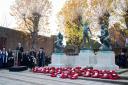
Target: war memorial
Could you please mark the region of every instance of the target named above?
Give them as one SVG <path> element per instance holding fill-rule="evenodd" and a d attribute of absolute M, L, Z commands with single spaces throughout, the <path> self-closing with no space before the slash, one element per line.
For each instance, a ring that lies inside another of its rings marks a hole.
<path fill-rule="evenodd" d="M 95 53 L 93 51 L 93 48 L 90 43 L 90 48 L 83 47 L 81 48 L 79 53 L 76 55 L 67 55 L 65 54 L 63 49 L 64 49 L 62 41 L 63 41 L 63 36 L 60 32 L 57 36 L 57 40 L 55 42 L 55 50 L 52 56 L 52 63 L 49 65 L 54 66 L 59 66 L 57 67 L 66 66 L 70 66 L 77 67 L 75 66 L 86 67 L 92 67 L 97 69 L 108 70 L 116 70 L 120 68 L 115 64 L 115 54 L 112 50 L 110 43 L 109 34 L 107 29 L 104 25 L 102 26 L 101 27 L 101 36 L 99 36 L 102 43 L 101 47 L 99 48 L 95 48 L 94 50 L 97 49 L 99 49 L 99 51 Z M 88 29 L 89 29 L 87 25 L 84 25 L 83 30 L 84 28 L 83 33 L 83 35 L 87 35 L 83 37 L 84 44 L 86 44 L 86 40 L 87 38 L 88 42 L 90 41 L 89 38 Z"/>
<path fill-rule="evenodd" d="M 0 0 L 0 62 L 0 85 L 95 85 L 128 85 L 128 0 Z"/>

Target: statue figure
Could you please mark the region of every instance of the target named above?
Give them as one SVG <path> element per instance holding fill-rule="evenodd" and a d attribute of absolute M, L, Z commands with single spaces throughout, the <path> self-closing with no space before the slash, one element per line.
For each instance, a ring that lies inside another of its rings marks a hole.
<path fill-rule="evenodd" d="M 92 48 L 92 45 L 91 45 L 89 33 L 90 33 L 91 37 L 92 35 L 90 28 L 89 28 L 87 23 L 86 22 L 83 26 L 83 41 L 82 48 L 85 48 L 85 46 L 87 42 L 86 42 L 87 40 L 89 44 L 90 42 L 90 48 Z"/>
<path fill-rule="evenodd" d="M 109 33 L 106 25 L 102 24 L 101 25 L 101 35 L 100 37 L 99 35 L 100 41 L 102 44 L 101 48 L 102 50 L 111 49 L 110 41 L 109 37 Z"/>
<path fill-rule="evenodd" d="M 62 44 L 63 39 L 63 35 L 59 32 L 57 36 L 57 38 L 55 42 L 55 52 L 63 52 L 63 42 Z"/>

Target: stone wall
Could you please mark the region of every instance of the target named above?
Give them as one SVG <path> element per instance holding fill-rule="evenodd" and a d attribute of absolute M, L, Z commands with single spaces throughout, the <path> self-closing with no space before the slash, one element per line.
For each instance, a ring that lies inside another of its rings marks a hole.
<path fill-rule="evenodd" d="M 21 42 L 24 48 L 24 50 L 30 50 L 31 46 L 31 39 L 30 34 L 25 33 L 20 31 L 15 30 L 3 27 L 0 27 L 0 48 L 1 50 L 3 46 L 4 47 L 7 49 L 9 49 L 9 48 L 13 50 L 15 50 L 17 46 L 18 42 Z M 53 45 L 55 37 L 55 36 L 48 37 L 42 36 L 38 36 L 36 47 L 37 48 L 36 50 L 37 52 L 39 48 L 42 47 L 45 49 L 47 55 L 50 56 L 52 54 L 54 46 Z"/>

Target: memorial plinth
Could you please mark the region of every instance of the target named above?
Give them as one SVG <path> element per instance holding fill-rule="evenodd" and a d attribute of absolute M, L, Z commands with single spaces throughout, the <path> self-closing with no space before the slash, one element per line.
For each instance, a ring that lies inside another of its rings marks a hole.
<path fill-rule="evenodd" d="M 91 62 L 94 60 L 94 53 L 90 50 L 81 50 L 78 56 L 75 57 L 75 65 L 74 66 L 88 67 L 89 65 L 89 67 L 93 65 L 95 62 Z"/>
<path fill-rule="evenodd" d="M 68 66 L 77 67 L 75 66 L 86 67 L 93 67 L 94 69 L 109 70 L 115 70 L 120 68 L 115 64 L 115 55 L 113 51 L 98 51 L 95 55 L 94 52 L 91 50 L 81 50 L 79 54 L 80 55 L 76 55 L 72 56 L 74 55 L 70 56 L 72 55 L 67 55 L 63 53 L 53 53 L 52 58 L 52 62 L 49 66 L 61 67 Z"/>
<path fill-rule="evenodd" d="M 64 64 L 65 58 L 65 54 L 63 53 L 54 53 L 53 52 L 51 61 L 52 63 L 48 66 L 54 66 L 58 67 L 65 66 L 65 62 Z"/>
<path fill-rule="evenodd" d="M 119 68 L 120 67 L 116 65 L 115 62 L 115 53 L 112 51 L 98 51 L 96 55 L 96 60 L 97 64 L 93 66 L 93 67 L 97 69 L 110 70 L 115 70 Z"/>

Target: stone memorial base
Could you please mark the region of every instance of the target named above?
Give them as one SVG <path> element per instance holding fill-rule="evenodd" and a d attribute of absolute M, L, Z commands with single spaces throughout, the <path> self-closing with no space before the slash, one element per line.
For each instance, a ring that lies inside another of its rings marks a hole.
<path fill-rule="evenodd" d="M 58 67 L 65 66 L 64 60 L 65 56 L 65 54 L 63 53 L 53 53 L 52 55 L 51 64 L 48 66 L 53 66 Z"/>
<path fill-rule="evenodd" d="M 96 69 L 100 69 L 103 70 L 101 69 L 106 70 L 115 70 L 119 69 L 119 65 L 118 67 L 115 63 L 115 55 L 113 51 L 100 51 L 96 53 L 96 63 L 97 61 L 96 65 L 92 66 Z"/>
<path fill-rule="evenodd" d="M 95 64 L 95 60 L 94 53 L 90 50 L 81 50 L 78 56 L 75 57 L 75 61 L 73 62 L 75 62 L 74 67 L 76 66 L 87 67 L 91 67 Z"/>
<path fill-rule="evenodd" d="M 53 53 L 52 57 L 52 61 L 51 61 L 52 63 L 48 66 L 62 67 L 69 66 L 74 67 L 78 66 L 83 67 L 93 67 L 94 69 L 109 70 L 115 70 L 120 68 L 116 65 L 115 64 L 115 55 L 113 51 L 98 51 L 95 56 L 94 52 L 93 54 L 93 51 L 89 50 L 81 50 L 79 54 L 80 55 L 70 56 L 66 55 L 63 53 Z"/>

